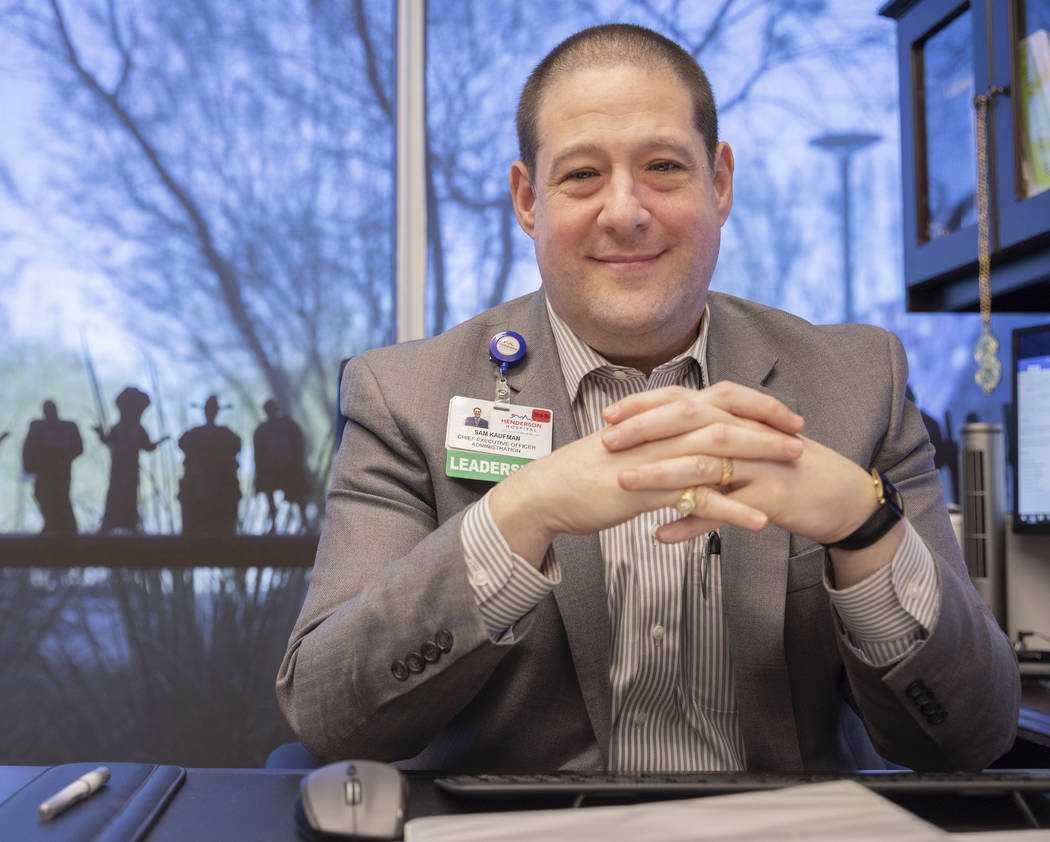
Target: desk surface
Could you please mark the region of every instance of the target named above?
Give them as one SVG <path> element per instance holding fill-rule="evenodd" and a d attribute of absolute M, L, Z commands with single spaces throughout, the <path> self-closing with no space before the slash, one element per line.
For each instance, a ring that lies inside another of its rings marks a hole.
<path fill-rule="evenodd" d="M 225 842 L 232 839 L 251 839 L 255 842 L 298 842 L 293 811 L 303 770 L 189 769 L 182 787 L 148 835 L 146 842 Z M 1027 826 L 1007 796 L 971 796 L 960 797 L 942 796 L 909 796 L 890 799 L 921 817 L 950 830 L 1020 829 Z M 461 801 L 445 794 L 433 786 L 431 775 L 410 773 L 411 787 L 407 818 L 461 812 L 560 807 L 571 806 L 565 798 L 539 801 Z M 45 767 L 0 767 L 0 802 L 40 774 Z M 1044 796 L 1033 806 L 1045 827 L 1050 820 L 1050 797 Z"/>

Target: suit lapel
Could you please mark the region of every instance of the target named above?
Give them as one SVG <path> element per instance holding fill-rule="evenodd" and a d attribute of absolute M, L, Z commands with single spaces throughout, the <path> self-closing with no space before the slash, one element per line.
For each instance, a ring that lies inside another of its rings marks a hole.
<path fill-rule="evenodd" d="M 740 720 L 747 753 L 747 766 L 756 769 L 800 769 L 802 761 L 794 724 L 791 688 L 784 653 L 784 624 L 790 536 L 787 531 L 771 526 L 757 533 L 730 526 L 721 529 L 724 602 Z M 715 293 L 709 299 L 712 317 L 708 342 L 708 374 L 710 382 L 730 380 L 773 395 L 795 409 L 795 399 L 765 386 L 775 371 L 776 356 L 749 318 L 722 310 Z"/>
<path fill-rule="evenodd" d="M 578 536 L 560 534 L 552 544 L 561 567 L 562 581 L 553 592 L 566 632 L 584 700 L 602 757 L 606 762 L 611 728 L 611 693 L 610 682 L 609 623 L 603 564 L 597 535 Z M 553 448 L 558 448 L 580 437 L 565 387 L 556 345 L 547 314 L 543 296 L 541 291 L 529 301 L 520 325 L 508 324 L 505 329 L 516 330 L 526 338 L 527 353 L 523 362 L 508 372 L 508 382 L 512 391 L 512 400 L 523 405 L 551 409 L 553 417 Z"/>

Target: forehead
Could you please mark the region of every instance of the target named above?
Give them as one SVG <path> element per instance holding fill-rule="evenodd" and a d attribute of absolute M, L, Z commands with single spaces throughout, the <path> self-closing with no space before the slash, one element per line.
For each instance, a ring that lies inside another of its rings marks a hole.
<path fill-rule="evenodd" d="M 593 141 L 605 137 L 615 139 L 618 134 L 651 131 L 678 135 L 682 141 L 703 143 L 703 139 L 695 128 L 693 99 L 679 76 L 668 67 L 645 68 L 630 64 L 619 64 L 602 67 L 586 67 L 562 72 L 550 81 L 540 101 L 537 116 L 538 158 L 550 156 L 559 146 L 587 136 Z"/>

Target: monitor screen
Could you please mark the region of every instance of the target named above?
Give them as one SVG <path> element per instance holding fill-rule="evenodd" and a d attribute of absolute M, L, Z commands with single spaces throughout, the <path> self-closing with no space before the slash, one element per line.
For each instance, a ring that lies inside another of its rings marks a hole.
<path fill-rule="evenodd" d="M 1050 324 L 1013 330 L 1013 376 L 1014 398 L 1013 402 L 1015 439 L 1014 446 L 1014 531 L 1050 533 Z"/>

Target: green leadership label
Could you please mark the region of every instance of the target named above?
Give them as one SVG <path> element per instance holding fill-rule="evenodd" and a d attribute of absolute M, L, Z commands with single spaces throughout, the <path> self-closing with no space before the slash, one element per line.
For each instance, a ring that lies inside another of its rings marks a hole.
<path fill-rule="evenodd" d="M 448 450 L 446 457 L 446 475 L 450 476 L 494 482 L 498 482 L 532 460 L 526 458 L 452 450 Z"/>

